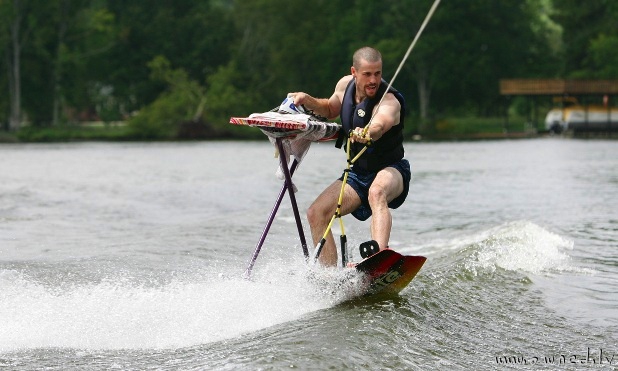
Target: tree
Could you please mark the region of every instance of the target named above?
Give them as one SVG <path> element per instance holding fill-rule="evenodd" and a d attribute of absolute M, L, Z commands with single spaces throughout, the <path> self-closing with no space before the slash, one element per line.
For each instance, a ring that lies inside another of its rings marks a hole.
<path fill-rule="evenodd" d="M 331 94 L 336 79 L 347 71 L 342 63 L 341 56 L 347 53 L 347 48 L 341 51 L 343 43 L 333 42 L 339 39 L 336 17 L 344 13 L 340 1 L 317 0 L 310 2 L 291 2 L 283 0 L 241 0 L 236 2 L 234 10 L 237 33 L 239 37 L 230 65 L 239 67 L 242 77 L 239 81 L 246 85 L 241 90 L 248 89 L 256 94 L 256 102 L 261 110 L 269 109 L 285 97 L 286 92 L 301 89 L 312 92 L 317 95 Z"/>
<path fill-rule="evenodd" d="M 115 40 L 114 15 L 110 13 L 106 7 L 94 2 L 86 0 L 59 0 L 55 2 L 54 17 L 57 26 L 56 39 L 53 51 L 51 51 L 53 91 L 52 125 L 57 125 L 61 120 L 61 114 L 66 105 L 76 110 L 87 110 L 96 98 L 87 93 L 93 92 L 89 87 L 97 82 L 92 80 L 93 76 L 88 72 L 92 61 L 101 56 L 114 45 Z"/>
<path fill-rule="evenodd" d="M 29 2 L 26 0 L 13 0 L 12 2 L 4 1 L 0 4 L 2 8 L 0 11 L 4 18 L 5 32 L 9 36 L 5 38 L 6 44 L 6 62 L 8 70 L 8 78 L 10 107 L 9 120 L 9 130 L 16 130 L 20 127 L 22 118 L 22 105 L 21 98 L 22 94 L 21 67 L 22 50 L 32 28 L 27 22 L 26 16 L 28 9 Z"/>
<path fill-rule="evenodd" d="M 618 16 L 618 4 L 614 1 L 598 1 L 581 3 L 570 0 L 554 0 L 554 6 L 556 10 L 554 17 L 562 26 L 564 30 L 563 35 L 565 69 L 564 73 L 567 77 L 584 78 L 599 78 L 614 79 L 618 78 L 618 71 L 614 62 L 618 59 L 618 24 L 616 20 Z"/>
<path fill-rule="evenodd" d="M 618 79 L 618 63 L 612 63 L 612 61 L 618 61 L 618 34 L 611 35 L 601 34 L 594 39 L 590 41 L 589 54 L 585 61 L 585 64 L 589 69 L 591 77 L 603 79 Z"/>
<path fill-rule="evenodd" d="M 204 99 L 203 89 L 196 83 L 188 78 L 188 74 L 182 69 L 173 70 L 170 63 L 164 56 L 157 56 L 149 64 L 152 79 L 162 81 L 168 84 L 168 89 L 159 96 L 153 103 L 142 109 L 140 113 L 129 120 L 129 124 L 136 136 L 149 139 L 170 139 L 175 137 L 180 121 L 201 115 Z"/>
<path fill-rule="evenodd" d="M 108 10 L 116 16 L 118 31 L 117 43 L 101 58 L 91 64 L 94 68 L 96 80 L 102 85 L 111 87 L 115 99 L 120 102 L 127 114 L 138 111 L 157 99 L 167 87 L 162 81 L 150 79 L 147 64 L 158 56 L 164 56 L 175 69 L 183 69 L 191 80 L 203 82 L 222 65 L 227 63 L 236 38 L 232 17 L 231 8 L 227 1 L 217 0 L 196 1 L 188 0 L 171 0 L 157 1 L 155 6 L 150 2 L 144 2 L 117 0 L 108 0 Z"/>
<path fill-rule="evenodd" d="M 616 30 L 616 12 L 608 11 L 616 7 L 615 2 L 602 0 L 596 1 L 588 1 L 584 2 L 573 0 L 553 0 L 555 12 L 553 15 L 553 19 L 562 26 L 563 31 L 564 61 L 564 72 L 565 77 L 584 77 L 589 76 L 589 71 L 586 67 L 591 40 L 607 30 Z"/>
<path fill-rule="evenodd" d="M 201 117 L 214 125 L 225 126 L 229 117 L 268 110 L 278 104 L 287 92 L 302 90 L 319 97 L 329 97 L 337 80 L 350 72 L 352 52 L 363 45 L 376 46 L 383 54 L 385 80 L 390 81 L 434 0 L 353 0 L 318 0 L 307 2 L 276 0 L 163 0 L 155 2 L 112 0 L 59 0 L 48 2 L 25 0 L 0 0 L 0 64 L 6 73 L 0 76 L 0 83 L 8 87 L 9 94 L 0 94 L 0 117 L 14 131 L 25 119 L 35 125 L 55 124 L 77 117 L 77 112 L 87 112 L 105 120 L 121 120 L 140 112 L 152 118 L 163 112 L 175 112 L 180 120 L 191 120 L 201 106 Z M 582 3 L 571 0 L 449 0 L 441 3 L 393 85 L 403 93 L 408 102 L 408 115 L 421 131 L 431 130 L 431 123 L 444 115 L 465 115 L 496 116 L 502 109 L 498 88 L 498 79 L 518 77 L 567 77 L 616 78 L 617 70 L 610 61 L 618 59 L 618 2 L 606 0 Z M 174 79 L 153 79 L 148 64 L 165 59 Z M 171 81 L 183 81 L 192 93 L 183 94 Z"/>
<path fill-rule="evenodd" d="M 9 99 L 10 103 L 9 126 L 11 130 L 17 130 L 25 118 L 34 125 L 40 125 L 46 123 L 58 123 L 65 106 L 81 109 L 88 104 L 84 88 L 79 84 L 89 82 L 87 64 L 91 58 L 105 49 L 102 44 L 110 44 L 109 30 L 106 26 L 110 20 L 109 14 L 99 5 L 99 1 L 85 0 L 61 0 L 50 2 L 34 2 L 27 0 L 0 1 L 0 17 L 6 26 L 0 36 L 0 40 L 6 45 L 4 59 L 8 72 Z"/>
<path fill-rule="evenodd" d="M 454 0 L 441 3 L 409 58 L 397 85 L 401 86 L 416 85 L 417 96 L 421 122 L 425 122 L 436 113 L 474 113 L 481 116 L 499 115 L 499 93 L 497 87 L 500 78 L 523 77 L 545 71 L 553 59 L 546 54 L 547 40 L 542 32 L 533 32 L 531 24 L 536 24 L 538 28 L 544 28 L 536 20 L 537 15 L 533 10 L 535 2 L 476 0 Z M 384 20 L 383 45 L 390 45 L 392 50 L 405 50 L 418 30 L 433 1 L 391 0 L 386 3 L 389 11 L 383 13 Z M 400 37 L 391 30 L 398 30 Z"/>

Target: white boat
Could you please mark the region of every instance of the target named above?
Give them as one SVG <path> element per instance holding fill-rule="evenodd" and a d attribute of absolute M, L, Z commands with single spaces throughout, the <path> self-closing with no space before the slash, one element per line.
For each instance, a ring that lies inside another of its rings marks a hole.
<path fill-rule="evenodd" d="M 545 119 L 545 126 L 548 131 L 556 133 L 560 133 L 566 130 L 583 131 L 618 131 L 618 108 L 610 108 L 600 105 L 592 105 L 584 106 L 577 104 L 568 107 L 560 108 L 555 108 L 549 111 Z"/>

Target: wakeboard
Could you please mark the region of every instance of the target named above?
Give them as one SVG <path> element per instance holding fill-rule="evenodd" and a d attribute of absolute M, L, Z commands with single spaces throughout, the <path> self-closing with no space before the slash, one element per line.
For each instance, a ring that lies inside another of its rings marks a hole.
<path fill-rule="evenodd" d="M 355 267 L 356 270 L 365 274 L 367 278 L 367 287 L 364 296 L 379 294 L 391 295 L 398 293 L 406 287 L 417 274 L 427 259 L 422 256 L 405 256 L 390 249 L 384 249 L 370 256 L 359 263 Z"/>

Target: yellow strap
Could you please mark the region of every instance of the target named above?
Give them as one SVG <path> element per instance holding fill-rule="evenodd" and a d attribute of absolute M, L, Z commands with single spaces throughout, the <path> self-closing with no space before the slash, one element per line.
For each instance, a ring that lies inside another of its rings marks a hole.
<path fill-rule="evenodd" d="M 341 216 L 341 209 L 345 187 L 350 169 L 352 164 L 354 164 L 358 159 L 366 150 L 370 144 L 370 142 L 367 142 L 360 152 L 350 161 L 350 149 L 351 145 L 350 140 L 351 132 L 347 139 L 346 151 L 347 157 L 347 166 L 343 176 L 342 184 L 337 204 L 337 208 L 328 225 L 323 235 L 322 240 L 325 240 L 332 227 L 335 218 L 339 218 L 340 221 L 341 235 L 345 237 L 345 230 L 342 217 Z M 364 128 L 363 135 L 365 135 L 368 130 L 371 122 Z"/>

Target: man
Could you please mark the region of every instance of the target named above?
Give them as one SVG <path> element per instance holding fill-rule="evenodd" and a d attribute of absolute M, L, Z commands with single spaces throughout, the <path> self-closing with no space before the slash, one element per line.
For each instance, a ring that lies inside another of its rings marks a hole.
<path fill-rule="evenodd" d="M 377 242 L 380 250 L 388 248 L 392 222 L 392 218 L 389 208 L 397 208 L 403 203 L 408 193 L 411 175 L 409 162 L 403 158 L 404 153 L 402 133 L 405 109 L 403 97 L 393 88 L 385 95 L 382 104 L 378 104 L 388 85 L 382 78 L 382 57 L 378 50 L 370 47 L 363 47 L 354 53 L 351 74 L 340 79 L 331 98 L 315 98 L 303 92 L 290 93 L 294 98 L 294 105 L 303 105 L 317 114 L 332 119 L 341 116 L 342 127 L 341 132 L 345 135 L 351 132 L 351 154 L 352 158 L 370 141 L 370 147 L 354 164 L 349 174 L 344 190 L 341 209 L 341 216 L 351 213 L 362 222 L 372 216 L 371 225 L 371 238 Z M 325 189 L 308 209 L 307 215 L 315 246 L 320 242 L 336 209 L 343 176 Z M 330 230 L 319 257 L 321 264 L 328 266 L 337 265 L 337 250 Z M 363 128 L 371 121 L 369 128 L 363 137 Z"/>

